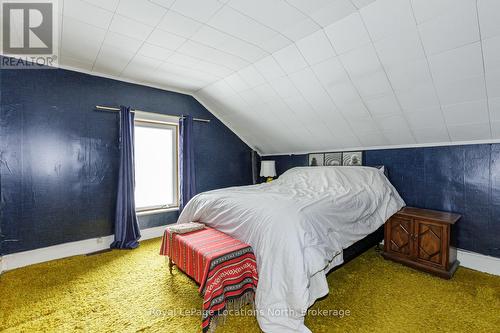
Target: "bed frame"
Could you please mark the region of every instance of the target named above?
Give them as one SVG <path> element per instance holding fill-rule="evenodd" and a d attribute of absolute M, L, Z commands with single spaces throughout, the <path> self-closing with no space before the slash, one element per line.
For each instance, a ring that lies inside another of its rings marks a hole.
<path fill-rule="evenodd" d="M 384 237 L 384 224 L 379 229 L 345 249 L 344 249 L 343 253 L 344 263 L 332 269 L 333 271 L 341 267 L 348 262 L 352 260 L 366 251 L 376 246 L 381 242 Z"/>

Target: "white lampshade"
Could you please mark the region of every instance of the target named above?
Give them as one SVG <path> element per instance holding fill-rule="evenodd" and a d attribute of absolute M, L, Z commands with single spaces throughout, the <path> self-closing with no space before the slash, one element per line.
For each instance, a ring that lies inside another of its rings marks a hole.
<path fill-rule="evenodd" d="M 266 161 L 261 161 L 261 165 L 260 176 L 263 177 L 274 177 L 276 176 L 275 161 L 273 160 L 264 160 Z"/>

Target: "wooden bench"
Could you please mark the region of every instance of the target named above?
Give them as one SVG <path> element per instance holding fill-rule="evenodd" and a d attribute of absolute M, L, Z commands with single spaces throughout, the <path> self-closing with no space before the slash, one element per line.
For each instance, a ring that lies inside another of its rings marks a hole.
<path fill-rule="evenodd" d="M 241 306 L 253 302 L 258 281 L 256 259 L 252 249 L 249 245 L 215 229 L 207 227 L 204 229 L 182 234 L 171 233 L 167 228 L 163 236 L 160 254 L 168 257 L 170 275 L 174 265 L 193 279 L 200 285 L 199 290 L 204 299 L 203 307 L 202 326 L 203 332 L 214 330 L 220 317 L 224 315 L 224 311 L 229 308 L 236 310 Z"/>

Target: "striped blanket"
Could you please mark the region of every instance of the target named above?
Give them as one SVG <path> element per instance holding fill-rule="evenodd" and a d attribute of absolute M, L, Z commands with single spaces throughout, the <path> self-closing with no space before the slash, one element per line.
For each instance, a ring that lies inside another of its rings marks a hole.
<path fill-rule="evenodd" d="M 249 245 L 212 228 L 208 228 L 184 234 L 178 234 L 165 230 L 161 247 L 160 254 L 167 256 L 184 272 L 200 284 L 199 292 L 203 295 L 204 300 L 203 305 L 202 328 L 203 332 L 213 331 L 217 325 L 218 319 L 225 315 L 225 310 L 231 308 L 235 310 L 249 301 L 253 303 L 258 280 L 256 259 L 252 249 Z"/>

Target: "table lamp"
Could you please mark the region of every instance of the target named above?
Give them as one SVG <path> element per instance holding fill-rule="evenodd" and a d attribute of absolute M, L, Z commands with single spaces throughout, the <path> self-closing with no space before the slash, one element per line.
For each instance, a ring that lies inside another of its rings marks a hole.
<path fill-rule="evenodd" d="M 260 176 L 263 177 L 267 177 L 266 183 L 267 182 L 271 182 L 276 175 L 275 162 L 274 160 L 262 160 L 261 163 Z"/>

